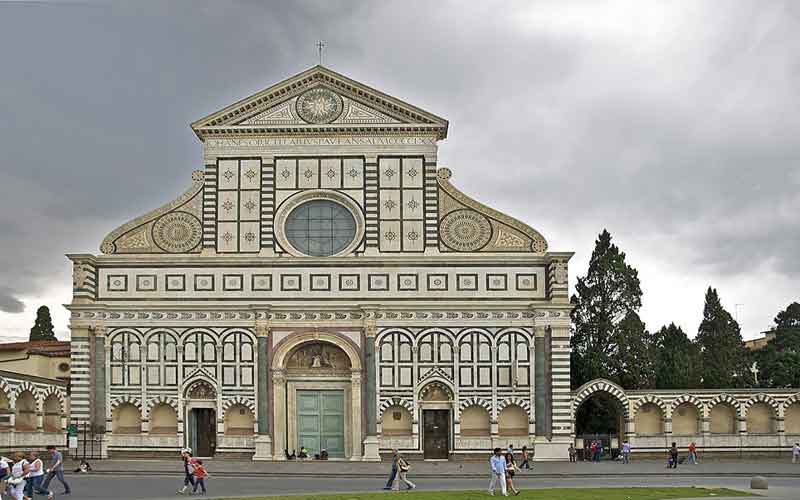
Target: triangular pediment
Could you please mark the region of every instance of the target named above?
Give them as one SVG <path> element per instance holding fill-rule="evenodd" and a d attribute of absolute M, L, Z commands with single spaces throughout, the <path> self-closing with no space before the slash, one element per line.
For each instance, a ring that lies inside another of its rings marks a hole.
<path fill-rule="evenodd" d="M 209 135 L 220 134 L 307 133 L 355 130 L 362 134 L 371 130 L 424 133 L 435 134 L 439 140 L 446 137 L 448 122 L 442 118 L 348 78 L 321 66 L 316 66 L 253 95 L 191 124 L 193 129 L 201 139 Z"/>

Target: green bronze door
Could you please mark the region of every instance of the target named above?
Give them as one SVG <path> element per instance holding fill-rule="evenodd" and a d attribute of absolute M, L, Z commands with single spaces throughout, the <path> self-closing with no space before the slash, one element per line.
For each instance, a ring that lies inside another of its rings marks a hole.
<path fill-rule="evenodd" d="M 300 448 L 304 446 L 312 457 L 323 449 L 327 451 L 330 457 L 344 457 L 345 452 L 344 429 L 344 396 L 343 391 L 297 391 L 297 404 L 298 454 Z"/>

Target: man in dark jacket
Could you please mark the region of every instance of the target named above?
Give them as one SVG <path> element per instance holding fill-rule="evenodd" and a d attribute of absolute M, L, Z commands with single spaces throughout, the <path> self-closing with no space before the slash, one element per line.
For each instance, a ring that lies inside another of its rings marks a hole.
<path fill-rule="evenodd" d="M 382 489 L 387 490 L 391 490 L 397 474 L 398 470 L 398 451 L 395 447 L 392 450 L 393 455 L 392 457 L 390 474 L 386 486 Z"/>

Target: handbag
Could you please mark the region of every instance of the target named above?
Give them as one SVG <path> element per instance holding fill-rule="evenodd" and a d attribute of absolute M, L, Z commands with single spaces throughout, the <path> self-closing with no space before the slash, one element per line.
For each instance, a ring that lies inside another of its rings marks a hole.
<path fill-rule="evenodd" d="M 402 459 L 399 465 L 399 470 L 402 472 L 408 472 L 410 468 L 411 467 L 409 463 Z"/>
<path fill-rule="evenodd" d="M 24 481 L 24 477 L 13 477 L 5 481 L 8 483 L 7 484 L 11 485 L 16 486 L 20 484 Z"/>

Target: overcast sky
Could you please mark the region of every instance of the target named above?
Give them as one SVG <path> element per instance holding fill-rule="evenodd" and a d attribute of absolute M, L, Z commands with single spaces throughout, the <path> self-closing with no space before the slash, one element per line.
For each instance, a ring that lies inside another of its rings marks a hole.
<path fill-rule="evenodd" d="M 0 2 L 0 337 L 26 336 L 40 304 L 50 305 L 59 337 L 68 337 L 66 311 L 60 306 L 71 300 L 71 268 L 63 253 L 97 252 L 102 238 L 115 227 L 175 197 L 189 185 L 191 170 L 202 167 L 201 148 L 188 123 L 316 64 L 316 40 L 326 40 L 326 66 L 450 120 L 449 138 L 440 144 L 440 164 L 454 170 L 453 182 L 473 197 L 527 222 L 546 236 L 552 250 L 573 251 L 570 283 L 585 273 L 596 235 L 606 227 L 640 273 L 644 292 L 642 314 L 650 331 L 674 320 L 693 337 L 701 320 L 705 288 L 715 286 L 728 310 L 739 315 L 746 339 L 769 327 L 775 314 L 800 296 L 800 2 L 756 1 L 486 2 L 381 1 L 360 2 Z"/>

